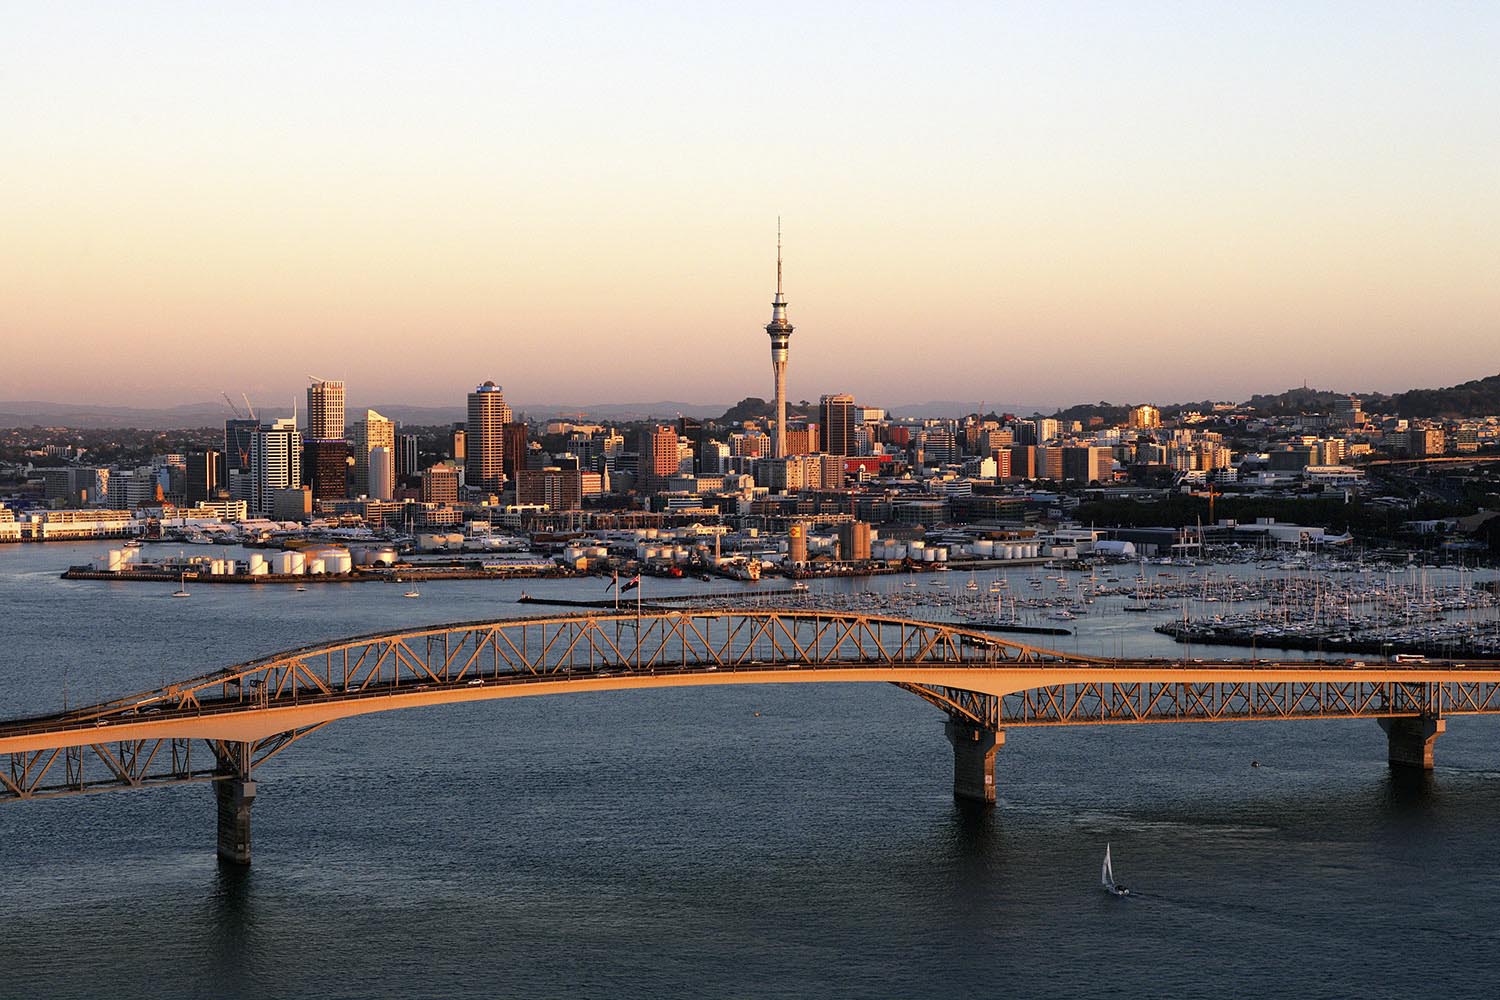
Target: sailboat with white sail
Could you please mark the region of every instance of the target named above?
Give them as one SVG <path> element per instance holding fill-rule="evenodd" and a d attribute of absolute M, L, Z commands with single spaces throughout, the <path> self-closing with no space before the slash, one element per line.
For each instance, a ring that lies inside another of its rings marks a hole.
<path fill-rule="evenodd" d="M 1116 881 L 1113 874 L 1110 845 L 1107 843 L 1101 871 L 1101 884 L 1106 891 L 1115 896 L 1126 896 L 1130 894 L 1130 889 Z"/>

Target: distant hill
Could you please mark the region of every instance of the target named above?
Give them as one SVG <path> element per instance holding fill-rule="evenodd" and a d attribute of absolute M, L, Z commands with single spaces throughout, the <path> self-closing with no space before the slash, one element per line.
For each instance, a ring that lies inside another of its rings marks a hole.
<path fill-rule="evenodd" d="M 1393 413 L 1406 417 L 1471 417 L 1500 413 L 1500 373 L 1446 388 L 1408 390 L 1394 395 L 1297 387 L 1280 392 L 1253 395 L 1245 405 L 1269 416 L 1328 411 L 1337 400 L 1350 394 L 1360 397 L 1367 411 Z M 0 427 L 52 426 L 85 429 L 130 428 L 161 431 L 220 426 L 232 414 L 224 402 L 202 401 L 166 407 L 143 407 L 26 400 L 0 402 Z M 765 419 L 772 405 L 759 397 L 748 397 L 735 405 L 664 400 L 654 402 L 563 404 L 511 400 L 513 410 L 533 420 L 584 415 L 584 419 L 616 421 L 669 420 L 679 415 L 702 419 Z M 1085 421 L 1095 415 L 1110 423 L 1122 421 L 1131 403 L 1102 401 L 1063 407 L 948 400 L 885 406 L 894 417 L 956 417 L 981 411 L 1026 416 L 1051 412 L 1060 419 Z M 408 425 L 442 425 L 465 419 L 462 400 L 450 406 L 424 406 L 396 403 L 348 405 L 347 413 L 351 422 L 367 408 Z M 1210 401 L 1162 405 L 1163 412 L 1208 408 Z M 265 414 L 278 417 L 291 415 L 289 405 L 263 408 Z M 790 412 L 814 416 L 816 402 L 803 409 L 794 402 Z M 859 403 L 882 407 L 882 401 L 860 399 Z"/>
<path fill-rule="evenodd" d="M 1395 411 L 1399 416 L 1420 418 L 1443 417 L 1473 417 L 1500 413 L 1500 373 L 1444 389 L 1412 389 L 1393 397 Z"/>

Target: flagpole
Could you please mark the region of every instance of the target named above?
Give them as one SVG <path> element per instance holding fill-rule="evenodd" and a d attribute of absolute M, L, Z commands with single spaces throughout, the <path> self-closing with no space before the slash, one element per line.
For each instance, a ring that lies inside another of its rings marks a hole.
<path fill-rule="evenodd" d="M 618 615 L 619 609 L 619 574 L 617 568 L 614 573 L 614 598 L 615 610 Z"/>
<path fill-rule="evenodd" d="M 640 658 L 642 641 L 641 632 L 642 594 L 643 588 L 642 583 L 644 576 L 638 572 L 635 578 L 637 585 L 636 633 L 637 637 L 636 660 L 635 668 L 638 672 L 640 668 Z"/>

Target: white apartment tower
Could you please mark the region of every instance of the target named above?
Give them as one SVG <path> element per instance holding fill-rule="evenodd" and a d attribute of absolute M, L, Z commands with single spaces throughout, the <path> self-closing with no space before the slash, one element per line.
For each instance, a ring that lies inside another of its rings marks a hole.
<path fill-rule="evenodd" d="M 252 485 L 251 507 L 258 515 L 269 515 L 272 511 L 277 490 L 301 486 L 301 451 L 302 437 L 297 427 L 295 418 L 282 418 L 271 425 L 258 428 L 251 438 L 250 462 Z"/>

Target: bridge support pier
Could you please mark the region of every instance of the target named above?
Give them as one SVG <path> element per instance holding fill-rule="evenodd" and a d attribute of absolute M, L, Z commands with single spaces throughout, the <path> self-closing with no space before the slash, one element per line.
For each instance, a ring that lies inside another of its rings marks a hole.
<path fill-rule="evenodd" d="M 945 733 L 954 750 L 954 776 L 953 789 L 955 799 L 992 805 L 996 802 L 995 753 L 1005 742 L 1005 731 L 982 727 L 966 721 L 951 719 L 945 724 Z"/>
<path fill-rule="evenodd" d="M 1446 731 L 1446 719 L 1429 716 L 1412 717 L 1382 717 L 1378 721 L 1388 738 L 1388 762 L 1393 767 L 1412 768 L 1431 771 L 1434 766 L 1433 748 L 1437 737 Z"/>
<path fill-rule="evenodd" d="M 217 848 L 219 860 L 237 865 L 249 865 L 251 858 L 251 809 L 256 793 L 256 783 L 252 780 L 233 777 L 213 782 L 217 806 Z"/>

